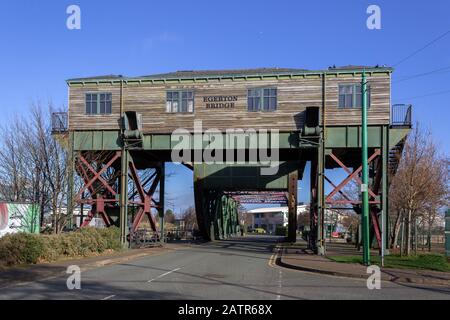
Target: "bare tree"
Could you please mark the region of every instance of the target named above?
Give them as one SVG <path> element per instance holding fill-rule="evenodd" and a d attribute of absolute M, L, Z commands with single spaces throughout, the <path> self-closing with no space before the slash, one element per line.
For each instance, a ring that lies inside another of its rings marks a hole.
<path fill-rule="evenodd" d="M 186 229 L 190 229 L 194 230 L 198 229 L 196 213 L 195 214 L 195 209 L 194 207 L 190 207 L 186 209 L 185 209 L 183 213 L 182 214 L 182 218 L 184 221 Z"/>
<path fill-rule="evenodd" d="M 0 188 L 0 196 L 2 200 L 14 202 L 31 202 L 39 205 L 42 224 L 45 211 L 51 213 L 54 233 L 60 232 L 65 225 L 68 217 L 67 211 L 62 208 L 67 208 L 69 173 L 69 160 L 66 151 L 51 134 L 50 115 L 54 108 L 50 104 L 46 113 L 41 104 L 37 103 L 31 107 L 28 116 L 17 117 L 14 121 L 3 127 L 0 136 L 0 177 L 2 181 Z"/>
<path fill-rule="evenodd" d="M 408 138 L 406 142 L 401 162 L 396 175 L 392 178 L 392 182 L 390 192 L 390 205 L 395 220 L 391 245 L 395 245 L 400 231 L 400 224 L 403 219 L 405 226 L 404 238 L 405 240 L 403 254 L 410 255 L 412 244 L 411 239 L 412 229 L 418 218 L 423 216 L 429 209 L 436 210 L 448 203 L 448 197 L 449 193 L 448 184 L 449 173 L 448 161 L 445 157 L 438 153 L 438 149 L 432 140 L 429 132 L 423 131 L 417 126 Z"/>
<path fill-rule="evenodd" d="M 297 225 L 299 228 L 304 227 L 309 227 L 310 225 L 310 211 L 309 204 L 304 211 L 300 212 L 297 216 Z"/>

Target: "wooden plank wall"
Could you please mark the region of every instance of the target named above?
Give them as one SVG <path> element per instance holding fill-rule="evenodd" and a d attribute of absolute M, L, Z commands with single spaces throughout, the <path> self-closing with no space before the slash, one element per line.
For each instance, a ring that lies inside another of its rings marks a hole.
<path fill-rule="evenodd" d="M 338 88 L 339 84 L 351 84 L 355 83 L 355 77 L 348 75 L 336 77 L 330 76 L 327 77 L 326 92 L 326 112 L 325 117 L 326 125 L 342 125 L 361 124 L 361 109 L 342 109 L 338 108 L 338 99 L 339 101 Z M 390 76 L 386 74 L 375 74 L 367 79 L 371 89 L 371 104 L 368 113 L 368 124 L 389 124 L 390 118 Z M 360 77 L 358 77 L 356 82 L 360 81 Z"/>
<path fill-rule="evenodd" d="M 178 128 L 193 129 L 194 120 L 202 120 L 204 130 L 214 128 L 225 130 L 229 128 L 258 129 L 265 128 L 269 129 L 274 128 L 284 131 L 290 131 L 302 128 L 303 122 L 303 112 L 307 106 L 322 106 L 323 86 L 323 79 L 318 75 L 304 78 L 288 80 L 251 80 L 247 81 L 213 80 L 202 83 L 176 84 L 144 84 L 134 83 L 124 84 L 123 94 L 124 110 L 132 110 L 143 114 L 143 128 L 145 133 L 170 133 Z M 81 86 L 71 86 L 69 92 L 69 130 L 119 130 L 120 108 L 120 84 L 96 84 Z M 338 109 L 338 83 L 358 83 L 361 78 L 350 75 L 342 76 L 327 75 L 326 92 L 326 125 L 354 125 L 360 123 L 361 110 L 346 110 Z M 369 113 L 369 124 L 389 124 L 390 110 L 390 76 L 386 73 L 368 76 L 372 92 L 371 98 L 372 104 Z M 277 110 L 273 112 L 247 112 L 247 89 L 259 87 L 276 87 L 278 91 L 278 103 Z M 183 114 L 177 113 L 166 113 L 166 90 L 192 89 L 195 93 L 195 112 Z M 90 92 L 111 92 L 113 102 L 111 115 L 85 115 L 85 94 Z M 203 96 L 238 96 L 234 109 L 207 109 L 206 104 L 203 100 Z"/>

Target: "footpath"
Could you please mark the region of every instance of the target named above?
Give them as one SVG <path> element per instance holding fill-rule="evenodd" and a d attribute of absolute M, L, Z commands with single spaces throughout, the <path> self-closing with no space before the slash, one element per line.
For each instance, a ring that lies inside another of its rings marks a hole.
<path fill-rule="evenodd" d="M 317 255 L 307 248 L 306 242 L 302 241 L 294 245 L 281 245 L 278 253 L 277 264 L 283 267 L 304 271 L 337 276 L 367 279 L 369 275 L 366 267 L 360 264 L 352 263 L 342 263 L 333 261 L 323 256 Z M 415 269 L 405 269 L 381 268 L 381 280 L 402 283 L 433 285 L 437 285 L 450 287 L 450 273 L 427 270 Z M 348 246 L 327 246 L 327 255 L 334 256 L 348 254 L 355 249 Z"/>

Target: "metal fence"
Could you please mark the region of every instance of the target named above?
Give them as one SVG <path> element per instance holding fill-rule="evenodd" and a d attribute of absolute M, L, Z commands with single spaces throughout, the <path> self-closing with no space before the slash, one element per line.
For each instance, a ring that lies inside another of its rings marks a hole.
<path fill-rule="evenodd" d="M 52 127 L 52 133 L 62 133 L 67 132 L 68 128 L 68 117 L 67 112 L 53 112 L 52 115 L 51 121 Z"/>
<path fill-rule="evenodd" d="M 407 127 L 411 128 L 412 124 L 412 105 L 404 104 L 396 104 L 392 106 L 391 113 L 391 126 L 400 127 Z"/>

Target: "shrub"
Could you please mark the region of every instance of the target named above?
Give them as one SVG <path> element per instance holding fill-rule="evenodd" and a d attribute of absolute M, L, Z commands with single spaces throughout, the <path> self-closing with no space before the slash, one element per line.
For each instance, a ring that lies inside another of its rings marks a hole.
<path fill-rule="evenodd" d="M 56 235 L 40 235 L 20 233 L 7 235 L 0 239 L 0 265 L 10 266 L 20 264 L 34 264 L 40 261 L 54 261 L 63 258 L 67 258 L 91 255 L 101 253 L 107 250 L 120 250 L 121 248 L 119 228 L 114 227 L 106 229 L 88 228 L 84 228 L 74 232 L 70 232 Z"/>
<path fill-rule="evenodd" d="M 106 249 L 113 250 L 119 250 L 122 248 L 120 240 L 120 229 L 116 227 L 109 227 L 111 228 L 103 229 L 97 229 L 101 236 L 106 242 Z"/>
<path fill-rule="evenodd" d="M 0 264 L 6 265 L 27 264 L 34 264 L 38 262 L 39 258 L 42 254 L 44 249 L 44 245 L 42 240 L 40 236 L 38 235 L 22 233 L 18 233 L 16 234 L 6 235 L 1 239 L 0 244 Z"/>
<path fill-rule="evenodd" d="M 275 234 L 278 236 L 287 236 L 287 228 L 283 226 L 277 226 L 276 229 Z"/>

